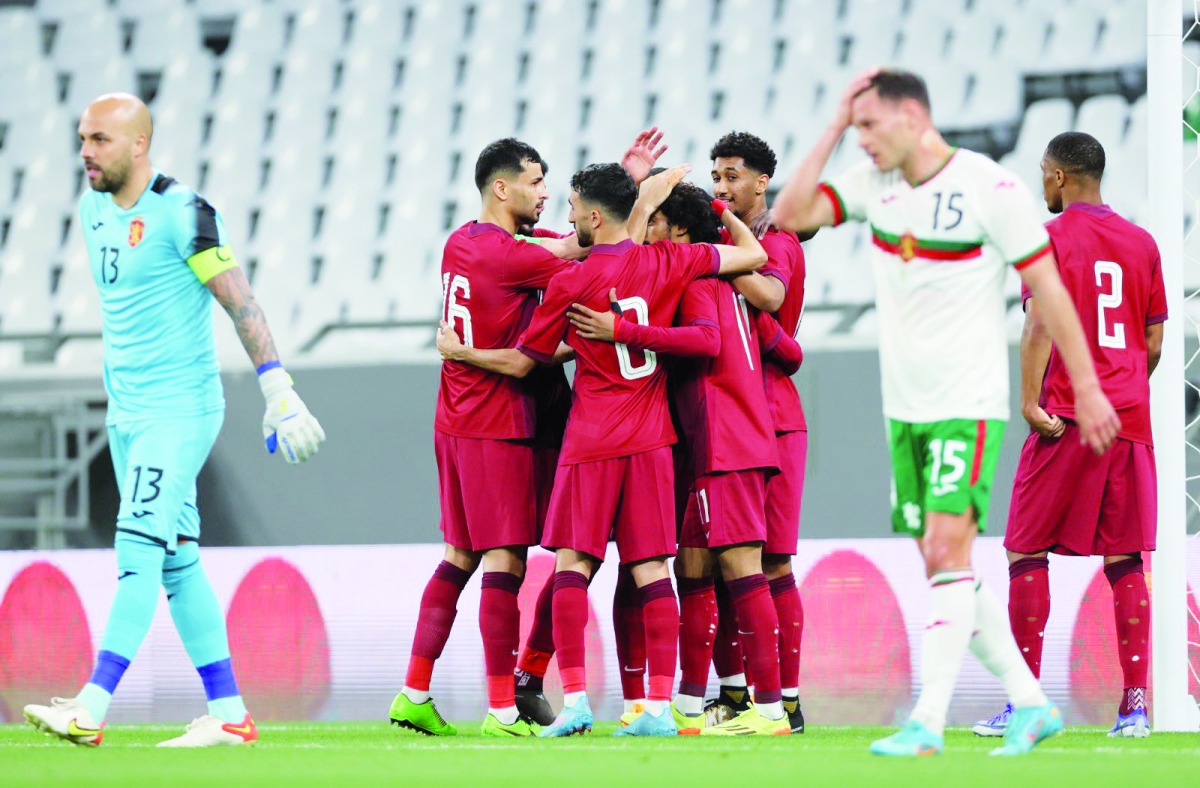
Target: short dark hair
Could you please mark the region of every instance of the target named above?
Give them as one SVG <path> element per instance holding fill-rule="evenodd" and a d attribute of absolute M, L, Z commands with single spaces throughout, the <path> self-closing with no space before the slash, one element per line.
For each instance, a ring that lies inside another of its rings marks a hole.
<path fill-rule="evenodd" d="M 918 102 L 927 112 L 932 110 L 928 90 L 925 82 L 922 77 L 910 71 L 886 69 L 880 71 L 871 79 L 869 89 L 876 89 L 881 99 L 896 101 L 907 99 L 912 99 Z"/>
<path fill-rule="evenodd" d="M 638 188 L 629 174 L 617 163 L 590 164 L 573 175 L 570 181 L 570 187 L 579 194 L 581 200 L 597 204 L 612 218 L 622 221 L 627 220 L 638 197 Z"/>
<path fill-rule="evenodd" d="M 760 173 L 773 177 L 777 163 L 776 155 L 766 142 L 753 134 L 735 131 L 725 135 L 716 142 L 710 152 L 710 159 L 742 157 L 746 167 Z"/>
<path fill-rule="evenodd" d="M 489 182 L 501 175 L 514 177 L 520 174 L 526 162 L 540 164 L 544 175 L 548 174 L 548 166 L 534 147 L 512 137 L 494 141 L 486 146 L 478 156 L 475 168 L 475 184 L 481 192 Z"/>
<path fill-rule="evenodd" d="M 1101 180 L 1106 162 L 1105 152 L 1100 142 L 1089 134 L 1073 131 L 1059 134 L 1050 141 L 1045 152 L 1046 158 L 1053 160 L 1066 172 Z"/>
<path fill-rule="evenodd" d="M 692 243 L 717 243 L 720 239 L 721 222 L 711 205 L 711 196 L 693 183 L 682 182 L 675 186 L 658 210 L 663 214 L 670 225 L 686 229 Z"/>

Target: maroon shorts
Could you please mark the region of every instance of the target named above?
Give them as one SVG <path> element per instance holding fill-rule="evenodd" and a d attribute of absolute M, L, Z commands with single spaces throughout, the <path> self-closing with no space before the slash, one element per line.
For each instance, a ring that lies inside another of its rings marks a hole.
<path fill-rule="evenodd" d="M 763 549 L 763 554 L 784 555 L 795 555 L 797 550 L 802 498 L 804 486 L 808 438 L 806 430 L 777 434 L 776 439 L 780 462 L 780 473 L 768 479 L 766 486 L 766 539 Z"/>
<path fill-rule="evenodd" d="M 434 445 L 438 469 L 441 512 L 440 526 L 446 543 L 462 550 L 479 551 L 508 546 L 528 546 L 538 544 L 539 529 L 536 517 L 533 450 L 527 442 L 463 438 L 435 431 Z"/>
<path fill-rule="evenodd" d="M 676 550 L 672 454 L 669 446 L 634 455 L 558 467 L 542 545 L 549 549 L 565 548 L 575 550 L 603 560 L 610 535 L 614 536 L 621 562 L 626 564 L 675 554 Z"/>
<path fill-rule="evenodd" d="M 705 475 L 697 479 L 694 490 L 688 499 L 680 541 L 680 547 L 717 549 L 734 545 L 764 542 L 766 537 L 765 503 L 766 497 L 766 478 L 763 470 L 746 470 Z"/>
<path fill-rule="evenodd" d="M 539 540 L 545 526 L 550 500 L 552 494 L 560 448 L 556 446 L 535 446 L 533 450 L 533 478 L 535 501 L 535 514 L 538 538 Z"/>
<path fill-rule="evenodd" d="M 1110 450 L 1100 457 L 1079 442 L 1079 428 L 1068 422 L 1064 434 L 1055 440 L 1031 433 L 1023 446 L 1015 477 L 1004 543 L 1009 551 L 1027 554 L 1049 551 L 1070 555 L 1123 555 L 1155 550 L 1157 497 L 1155 460 L 1152 446 L 1118 438 Z"/>

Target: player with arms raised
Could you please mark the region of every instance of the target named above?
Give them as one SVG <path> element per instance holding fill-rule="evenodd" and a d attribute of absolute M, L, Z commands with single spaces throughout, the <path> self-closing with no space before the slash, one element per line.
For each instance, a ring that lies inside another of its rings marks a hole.
<path fill-rule="evenodd" d="M 1158 249 L 1150 234 L 1113 212 L 1102 200 L 1100 188 L 1106 157 L 1101 144 L 1088 134 L 1067 131 L 1050 141 L 1042 160 L 1043 194 L 1050 212 L 1061 215 L 1047 225 L 1059 272 L 1080 316 L 1102 386 L 1121 418 L 1121 429 L 1112 449 L 1099 458 L 1079 445 L 1073 394 L 1061 355 L 1046 333 L 1040 299 L 1025 291 L 1026 324 L 1022 339 L 1022 411 L 1031 428 L 1018 463 L 1005 539 L 1010 563 L 1009 612 L 1014 638 L 1035 677 L 1040 673 L 1043 635 L 1050 607 L 1047 553 L 1104 556 L 1105 574 L 1112 587 L 1118 654 L 1124 678 L 1124 692 L 1110 736 L 1145 737 L 1150 733 L 1146 702 L 1150 631 L 1149 599 L 1140 553 L 1155 550 L 1157 487 L 1151 430 L 1149 377 L 1159 360 L 1167 307 Z M 973 728 L 980 735 L 1002 735 L 1011 713 L 1010 707 Z"/>
<path fill-rule="evenodd" d="M 201 677 L 208 701 L 208 713 L 193 721 L 182 736 L 160 743 L 166 747 L 197 747 L 251 744 L 259 738 L 241 697 L 232 670 L 224 614 L 199 559 L 200 518 L 196 505 L 196 480 L 223 423 L 224 400 L 212 334 L 211 300 L 214 296 L 231 316 L 245 350 L 257 368 L 267 407 L 262 430 L 270 451 L 278 447 L 289 463 L 303 462 L 317 451 L 325 433 L 292 388 L 292 380 L 280 363 L 268 325 L 229 246 L 221 217 L 199 194 L 152 168 L 148 154 L 154 126 L 145 104 L 130 94 L 108 94 L 93 101 L 78 123 L 81 152 L 91 190 L 80 199 L 80 218 L 101 303 L 109 444 L 121 499 L 115 534 L 118 585 L 91 678 L 77 697 L 24 707 L 25 719 L 43 730 L 77 744 L 99 745 L 112 696 L 149 630 L 163 588 L 181 641 Z"/>
<path fill-rule="evenodd" d="M 1009 405 L 1003 281 L 1008 264 L 1016 268 L 1038 300 L 1049 333 L 1060 349 L 1072 383 L 1080 438 L 1099 454 L 1115 440 L 1120 422 L 1100 387 L 1080 322 L 1058 275 L 1046 231 L 1037 220 L 1030 195 L 1017 178 L 982 155 L 948 146 L 931 122 L 928 92 L 920 76 L 903 71 L 877 70 L 859 76 L 842 96 L 834 119 L 776 200 L 775 221 L 784 228 L 805 229 L 853 220 L 870 222 L 873 238 L 884 411 L 892 457 L 894 530 L 917 537 L 932 589 L 932 613 L 923 644 L 920 697 L 906 725 L 897 733 L 872 744 L 871 751 L 879 755 L 912 756 L 941 753 L 946 714 L 967 645 L 1003 683 L 1015 710 L 998 754 L 1021 754 L 1063 728 L 1061 713 L 1047 698 L 1019 654 L 1002 608 L 970 568 L 974 535 L 985 527 L 989 494 Z M 853 124 L 869 159 L 827 183 L 820 183 L 821 172 L 844 132 Z"/>

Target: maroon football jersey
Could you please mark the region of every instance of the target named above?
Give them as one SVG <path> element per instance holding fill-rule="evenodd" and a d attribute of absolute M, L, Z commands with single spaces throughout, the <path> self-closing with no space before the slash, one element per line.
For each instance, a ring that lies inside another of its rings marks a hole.
<path fill-rule="evenodd" d="M 514 348 L 538 304 L 538 290 L 546 288 L 554 274 L 574 266 L 536 245 L 518 240 L 497 225 L 471 221 L 451 234 L 445 246 L 442 263 L 443 319 L 451 323 L 465 345 L 478 348 Z M 461 437 L 487 439 L 526 439 L 534 437 L 536 429 L 535 389 L 526 382 L 457 362 L 445 361 L 442 365 L 435 421 L 436 430 Z"/>
<path fill-rule="evenodd" d="M 1122 424 L 1119 436 L 1140 443 L 1152 444 L 1145 327 L 1167 320 L 1167 307 L 1159 253 L 1151 234 L 1113 212 L 1109 206 L 1074 203 L 1047 225 L 1061 278 L 1072 299 L 1089 344 L 1101 387 L 1117 412 Z M 1051 353 L 1043 381 L 1040 403 L 1048 413 L 1074 419 L 1073 389 L 1063 361 L 1055 346 Z M 1029 298 L 1029 290 L 1023 287 L 1023 298 Z"/>
<path fill-rule="evenodd" d="M 560 466 L 637 454 L 674 443 L 677 439 L 668 415 L 665 370 L 654 351 L 639 352 L 624 345 L 581 339 L 570 325 L 566 314 L 574 302 L 598 311 L 610 310 L 609 289 L 616 288 L 623 319 L 650 325 L 669 326 L 686 287 L 694 279 L 716 275 L 721 263 L 715 247 L 706 244 L 686 245 L 664 242 L 641 246 L 627 240 L 617 244 L 599 244 L 592 246 L 586 261 L 554 278 L 518 345 L 524 354 L 548 364 L 561 341 L 565 341 L 577 352 L 573 402 L 560 457 Z"/>

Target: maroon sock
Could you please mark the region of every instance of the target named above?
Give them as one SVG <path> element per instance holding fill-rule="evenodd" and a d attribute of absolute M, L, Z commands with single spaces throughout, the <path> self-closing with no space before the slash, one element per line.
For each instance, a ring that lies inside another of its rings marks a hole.
<path fill-rule="evenodd" d="M 649 677 L 647 699 L 667 701 L 671 696 L 677 664 L 677 653 L 680 619 L 679 609 L 674 590 L 669 579 L 663 578 L 641 587 L 646 651 L 647 670 Z"/>
<path fill-rule="evenodd" d="M 508 572 L 484 572 L 482 579 L 482 588 L 479 612 L 479 621 L 484 651 L 489 707 L 495 709 L 509 708 L 515 705 L 515 686 L 513 675 L 516 665 L 520 631 L 520 615 L 518 601 L 521 578 Z"/>
<path fill-rule="evenodd" d="M 619 569 L 613 604 L 613 621 L 616 650 L 620 669 L 623 696 L 625 700 L 640 700 L 646 698 L 645 678 L 646 660 L 646 646 L 641 596 L 628 568 L 623 566 Z"/>
<path fill-rule="evenodd" d="M 704 698 L 713 650 L 713 644 L 717 621 L 717 608 L 712 578 L 681 578 L 677 578 L 680 600 L 680 635 L 679 642 L 681 677 L 679 689 L 680 694 Z"/>
<path fill-rule="evenodd" d="M 746 669 L 739 637 L 737 619 L 735 609 L 727 587 L 719 578 L 715 583 L 714 588 L 718 612 L 718 625 L 713 648 L 713 664 L 718 677 L 726 677 L 745 673 Z"/>
<path fill-rule="evenodd" d="M 779 625 L 775 607 L 770 594 L 770 586 L 764 574 L 758 574 L 726 581 L 736 608 L 743 640 L 743 648 L 754 679 L 755 690 L 754 694 L 755 702 L 761 704 L 772 703 L 781 700 L 781 692 L 779 658 Z"/>
<path fill-rule="evenodd" d="M 1125 691 L 1120 710 L 1120 714 L 1128 714 L 1137 708 L 1144 708 L 1149 664 L 1150 620 L 1150 607 L 1142 560 L 1138 557 L 1125 559 L 1105 566 L 1105 574 L 1112 588 L 1119 660 L 1122 668 Z"/>
<path fill-rule="evenodd" d="M 552 606 L 555 573 L 551 572 L 548 576 L 536 600 L 531 627 L 518 662 L 518 669 L 538 679 L 544 678 L 550 660 L 554 653 Z"/>
<path fill-rule="evenodd" d="M 1009 616 L 1012 633 L 1020 651 L 1035 678 L 1039 678 L 1045 629 L 1050 610 L 1050 597 L 1048 575 L 1048 559 L 1044 557 L 1025 557 L 1010 564 Z"/>
<path fill-rule="evenodd" d="M 771 579 L 769 585 L 779 624 L 779 653 L 781 686 L 787 688 L 798 688 L 800 676 L 801 647 L 804 619 L 803 607 L 794 575 L 790 572 L 786 575 Z"/>
<path fill-rule="evenodd" d="M 411 654 L 405 681 L 405 685 L 415 690 L 428 692 L 434 663 L 440 656 L 450 633 L 455 618 L 458 599 L 472 573 L 443 560 L 435 570 L 423 593 Z"/>
<path fill-rule="evenodd" d="M 555 575 L 552 612 L 553 626 L 553 636 L 564 692 L 586 692 L 586 656 L 585 633 L 588 617 L 588 580 L 582 573 L 571 571 L 557 571 Z"/>

